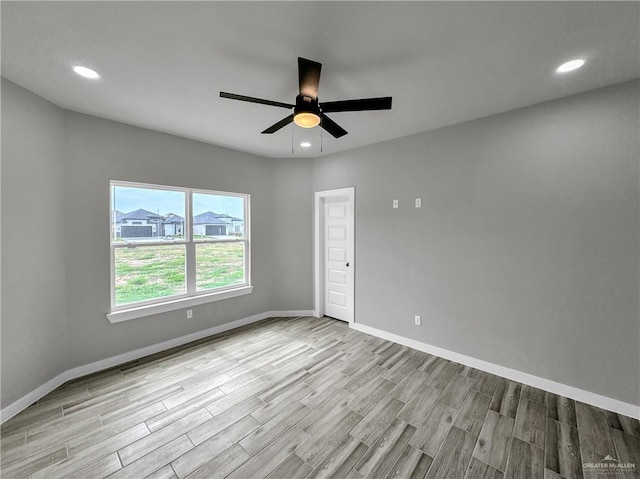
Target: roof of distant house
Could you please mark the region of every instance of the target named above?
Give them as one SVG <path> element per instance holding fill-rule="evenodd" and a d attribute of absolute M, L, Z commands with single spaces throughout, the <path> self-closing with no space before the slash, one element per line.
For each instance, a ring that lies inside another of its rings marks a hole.
<path fill-rule="evenodd" d="M 155 213 L 153 213 L 147 210 L 142 209 L 138 209 L 128 213 L 122 214 L 118 221 L 126 219 L 135 220 L 158 219 L 162 217 Z"/>
<path fill-rule="evenodd" d="M 162 216 L 144 209 L 138 209 L 127 213 L 125 213 L 115 210 L 116 222 L 119 223 L 125 220 L 140 220 L 163 219 L 164 224 L 184 223 L 185 219 L 179 215 L 172 213 Z M 193 224 L 228 224 L 228 220 L 235 221 L 242 221 L 242 219 L 224 214 L 219 214 L 211 211 L 207 211 L 193 217 Z"/>
<path fill-rule="evenodd" d="M 221 219 L 220 219 L 219 215 L 213 212 L 209 211 L 200 214 L 193 217 L 193 224 L 213 224 L 224 225 L 229 224 Z"/>
<path fill-rule="evenodd" d="M 242 221 L 242 219 L 236 217 L 230 216 L 226 214 L 214 214 L 217 216 L 215 217 L 227 219 L 234 221 Z"/>
<path fill-rule="evenodd" d="M 184 218 L 176 214 L 172 213 L 168 213 L 165 217 L 163 223 L 168 224 L 182 223 L 184 222 Z"/>

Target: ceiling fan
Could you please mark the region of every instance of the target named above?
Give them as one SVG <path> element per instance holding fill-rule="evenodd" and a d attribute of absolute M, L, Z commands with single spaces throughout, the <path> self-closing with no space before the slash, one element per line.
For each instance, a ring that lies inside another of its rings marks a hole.
<path fill-rule="evenodd" d="M 279 107 L 289 109 L 293 109 L 293 113 L 263 131 L 262 134 L 272 134 L 292 122 L 303 128 L 312 128 L 319 125 L 334 137 L 339 138 L 347 134 L 348 132 L 328 117 L 325 113 L 353 111 L 380 110 L 386 110 L 391 109 L 392 97 L 384 97 L 337 101 L 318 103 L 318 88 L 322 64 L 314 61 L 298 57 L 299 94 L 297 95 L 295 105 L 286 103 L 223 92 L 220 92 L 220 97 L 225 98 Z"/>

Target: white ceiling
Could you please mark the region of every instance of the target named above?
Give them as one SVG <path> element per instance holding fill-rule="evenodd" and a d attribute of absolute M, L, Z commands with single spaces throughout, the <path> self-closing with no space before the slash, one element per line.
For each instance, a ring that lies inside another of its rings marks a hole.
<path fill-rule="evenodd" d="M 320 129 L 304 130 L 292 125 L 271 136 L 259 132 L 289 114 L 287 110 L 218 98 L 220 90 L 292 103 L 297 93 L 297 56 L 302 56 L 323 63 L 319 94 L 320 101 L 393 95 L 392 111 L 336 113 L 329 115 L 350 133 L 337 140 L 323 133 L 323 155 L 457 123 L 639 77 L 639 2 L 143 2 L 2 2 L 2 75 L 64 108 L 269 157 L 320 156 Z M 579 56 L 588 60 L 584 68 L 562 76 L 553 72 L 560 63 Z M 102 75 L 102 80 L 90 81 L 77 77 L 69 68 L 76 63 L 92 67 Z M 298 147 L 303 138 L 314 142 L 308 151 Z M 291 153 L 293 135 L 295 152 Z"/>

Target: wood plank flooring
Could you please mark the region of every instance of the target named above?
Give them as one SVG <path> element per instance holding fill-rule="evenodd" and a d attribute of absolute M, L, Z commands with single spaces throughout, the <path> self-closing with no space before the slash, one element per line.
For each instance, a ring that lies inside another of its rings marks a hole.
<path fill-rule="evenodd" d="M 338 320 L 306 318 L 273 318 L 67 383 L 4 424 L 1 433 L 1 478 L 111 478 L 175 478 L 286 479 L 347 478 L 510 479 L 640 478 L 640 425 L 639 421 L 552 394 L 352 330 Z M 599 463 L 606 456 L 637 466 L 611 472 L 582 466 L 586 463 Z"/>

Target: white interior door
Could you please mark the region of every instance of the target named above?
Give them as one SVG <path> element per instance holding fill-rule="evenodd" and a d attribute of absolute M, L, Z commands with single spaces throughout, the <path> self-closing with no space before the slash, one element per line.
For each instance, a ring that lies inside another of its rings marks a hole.
<path fill-rule="evenodd" d="M 353 262 L 351 247 L 352 243 L 350 235 L 352 235 L 349 203 L 345 198 L 326 198 L 324 205 L 324 267 L 323 271 L 324 281 L 324 315 L 348 322 L 352 322 L 353 286 Z"/>

